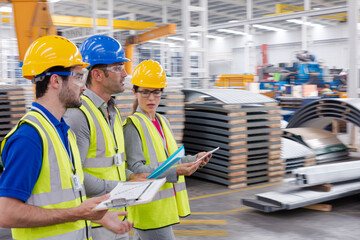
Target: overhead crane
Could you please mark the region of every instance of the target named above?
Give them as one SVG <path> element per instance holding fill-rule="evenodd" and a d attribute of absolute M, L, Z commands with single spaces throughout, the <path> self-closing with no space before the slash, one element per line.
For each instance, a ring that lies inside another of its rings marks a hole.
<path fill-rule="evenodd" d="M 55 26 L 84 27 L 88 28 L 93 27 L 93 19 L 89 17 L 80 17 L 72 16 L 52 15 L 50 14 L 49 7 L 46 0 L 0 0 L 0 2 L 11 2 L 13 7 L 14 20 L 19 52 L 19 61 L 22 62 L 27 49 L 30 44 L 39 37 L 47 35 L 57 35 L 57 30 Z M 138 35 L 132 36 L 126 40 L 125 49 L 127 58 L 132 59 L 133 55 L 133 47 L 137 45 L 142 44 L 148 41 L 153 40 L 170 35 L 175 33 L 176 29 L 176 24 L 169 24 L 158 27 L 156 27 L 156 23 L 152 22 L 117 20 L 113 20 L 113 25 L 114 29 L 136 30 L 143 30 L 152 29 L 149 31 Z M 98 18 L 96 21 L 97 26 L 108 26 L 108 19 Z M 127 72 L 130 73 L 132 68 L 131 62 L 127 62 L 126 67 Z M 9 19 L 3 18 L 3 22 L 9 22 Z M 8 13 L 4 13 L 5 16 Z"/>
<path fill-rule="evenodd" d="M 276 12 L 274 14 L 264 15 L 264 17 L 291 13 L 303 11 L 305 10 L 305 8 L 301 6 L 290 5 L 286 4 L 275 4 L 275 10 Z M 316 17 L 322 18 L 341 21 L 346 21 L 347 17 L 347 14 L 345 13 L 335 13 L 337 14 L 327 15 L 318 16 Z M 313 10 L 313 8 L 310 9 Z"/>

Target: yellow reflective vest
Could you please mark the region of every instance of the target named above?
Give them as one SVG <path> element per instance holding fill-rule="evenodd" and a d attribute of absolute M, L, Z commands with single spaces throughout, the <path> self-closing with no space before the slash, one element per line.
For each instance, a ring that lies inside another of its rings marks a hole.
<path fill-rule="evenodd" d="M 36 111 L 31 111 L 26 114 L 10 132 L 6 136 L 1 144 L 1 151 L 2 151 L 8 138 L 24 123 L 31 125 L 37 130 L 42 140 L 43 152 L 42 166 L 39 177 L 26 204 L 48 209 L 60 209 L 73 208 L 79 206 L 85 199 L 85 194 L 84 187 L 79 191 L 75 191 L 73 187 L 72 180 L 73 173 L 71 163 L 66 150 L 54 127 L 44 118 L 42 114 Z M 56 239 L 72 239 L 76 240 L 91 239 L 90 221 L 80 220 L 75 222 L 70 222 L 42 227 L 26 228 L 12 228 L 12 235 L 14 239 L 28 240 L 33 239 L 55 240 Z M 81 166 L 81 161 L 74 134 L 69 129 L 68 134 L 68 138 L 73 158 L 74 166 L 82 184 L 84 178 Z"/>
<path fill-rule="evenodd" d="M 116 116 L 113 133 L 110 128 L 102 113 L 87 96 L 82 96 L 82 105 L 80 109 L 85 115 L 88 121 L 90 130 L 90 146 L 85 160 L 83 166 L 83 171 L 100 179 L 119 181 L 126 181 L 125 164 L 124 141 L 121 117 L 117 108 L 115 107 L 117 113 Z M 114 159 L 116 153 L 122 160 L 121 165 L 117 166 L 116 167 Z M 113 209 L 110 211 L 125 211 L 125 209 Z M 92 226 L 100 226 L 100 224 L 92 223 Z M 123 219 L 123 215 L 118 218 Z"/>
<path fill-rule="evenodd" d="M 179 176 L 177 184 L 169 183 L 165 183 L 151 203 L 141 205 L 128 207 L 127 209 L 129 213 L 129 220 L 134 223 L 134 227 L 142 230 L 155 229 L 179 223 L 179 216 L 184 217 L 190 214 L 190 209 L 184 176 Z M 131 121 L 138 130 L 142 143 L 142 147 L 146 162 L 145 164 L 154 166 L 155 168 L 159 166 L 167 159 L 167 155 L 165 149 L 162 139 L 156 128 L 148 117 L 142 113 L 137 112 L 133 115 L 128 117 L 126 121 Z M 157 114 L 165 136 L 168 153 L 169 156 L 175 152 L 178 148 L 167 119 L 159 114 Z"/>

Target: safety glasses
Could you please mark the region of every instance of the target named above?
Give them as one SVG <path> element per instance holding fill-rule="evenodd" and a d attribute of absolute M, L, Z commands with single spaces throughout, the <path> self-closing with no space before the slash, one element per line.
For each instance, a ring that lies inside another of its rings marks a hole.
<path fill-rule="evenodd" d="M 35 78 L 47 76 L 50 76 L 54 74 L 61 76 L 72 76 L 75 81 L 74 82 L 77 86 L 81 87 L 85 85 L 89 71 L 85 68 L 84 69 L 83 67 L 82 72 L 73 73 L 75 72 L 47 72 L 34 76 Z"/>
<path fill-rule="evenodd" d="M 121 73 L 123 70 L 125 65 L 123 64 L 118 64 L 120 65 L 116 65 L 111 67 L 107 67 L 106 69 L 115 73 Z"/>
<path fill-rule="evenodd" d="M 157 89 L 152 91 L 147 90 L 141 91 L 136 91 L 141 94 L 142 97 L 146 98 L 150 97 L 150 94 L 153 94 L 155 98 L 156 97 L 161 97 L 162 93 L 162 91 Z"/>

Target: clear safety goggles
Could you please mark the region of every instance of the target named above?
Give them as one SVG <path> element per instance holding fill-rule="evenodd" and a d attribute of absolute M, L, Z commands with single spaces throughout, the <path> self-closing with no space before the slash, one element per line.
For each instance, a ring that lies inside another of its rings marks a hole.
<path fill-rule="evenodd" d="M 115 73 L 121 73 L 124 69 L 125 65 L 123 64 L 118 64 L 120 65 L 116 65 L 111 67 L 107 67 L 106 69 Z"/>
<path fill-rule="evenodd" d="M 34 76 L 35 82 L 35 83 L 43 80 L 45 76 L 50 76 L 54 74 L 61 76 L 73 76 L 74 82 L 77 86 L 81 87 L 85 85 L 89 72 L 85 67 L 84 69 L 83 67 L 82 72 L 75 73 L 73 72 L 47 72 Z"/>

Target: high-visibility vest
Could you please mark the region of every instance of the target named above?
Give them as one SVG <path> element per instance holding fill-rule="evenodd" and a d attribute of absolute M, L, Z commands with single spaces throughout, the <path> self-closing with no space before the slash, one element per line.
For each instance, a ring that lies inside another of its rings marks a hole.
<path fill-rule="evenodd" d="M 24 122 L 34 127 L 41 137 L 43 149 L 43 154 L 42 166 L 39 177 L 26 204 L 48 209 L 60 209 L 73 208 L 79 206 L 85 199 L 84 185 L 81 191 L 75 191 L 73 187 L 72 180 L 73 173 L 71 163 L 66 150 L 54 127 L 38 112 L 31 111 L 26 114 L 10 132 L 6 136 L 1 144 L 1 151 L 2 151 L 8 139 Z M 74 239 L 78 240 L 91 239 L 90 221 L 80 220 L 75 222 L 70 222 L 42 227 L 26 228 L 12 228 L 12 238 L 17 239 L 25 240 L 36 239 L 52 240 L 61 239 Z M 84 177 L 81 165 L 81 159 L 76 142 L 75 135 L 69 130 L 67 135 L 74 163 L 73 163 L 82 185 Z"/>
<path fill-rule="evenodd" d="M 146 204 L 128 207 L 127 209 L 129 213 L 129 220 L 134 223 L 134 227 L 142 230 L 155 229 L 179 223 L 179 216 L 184 217 L 190 214 L 190 209 L 184 176 L 179 176 L 177 184 L 169 183 L 165 183 L 154 198 L 152 202 Z M 167 158 L 164 144 L 163 143 L 162 138 L 154 125 L 148 117 L 142 113 L 137 112 L 133 115 L 128 117 L 126 121 L 131 121 L 137 129 L 140 135 L 142 147 L 146 162 L 145 165 L 150 165 L 156 168 L 162 164 Z M 157 114 L 159 119 L 165 136 L 168 153 L 169 156 L 175 152 L 178 148 L 167 119 L 159 114 Z"/>
<path fill-rule="evenodd" d="M 83 165 L 83 171 L 92 175 L 100 179 L 119 181 L 126 181 L 125 165 L 124 140 L 122 124 L 120 113 L 116 107 L 114 107 L 117 113 L 115 119 L 113 133 L 112 133 L 108 123 L 101 112 L 87 96 L 82 96 L 82 105 L 80 109 L 85 115 L 88 121 L 90 132 L 90 143 L 87 155 Z M 123 163 L 119 166 L 115 166 L 114 158 L 116 153 L 120 155 Z M 110 211 L 125 211 L 125 208 L 117 210 L 112 208 Z M 92 222 L 92 226 L 100 226 L 100 224 Z M 123 219 L 123 215 L 118 218 Z M 115 150 L 117 147 L 117 153 Z"/>

